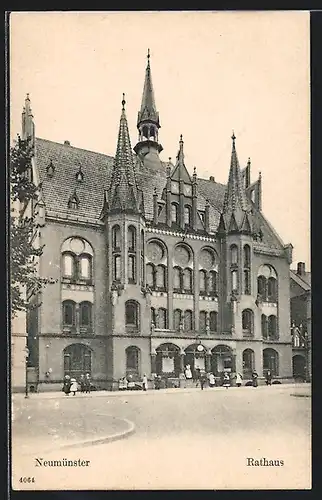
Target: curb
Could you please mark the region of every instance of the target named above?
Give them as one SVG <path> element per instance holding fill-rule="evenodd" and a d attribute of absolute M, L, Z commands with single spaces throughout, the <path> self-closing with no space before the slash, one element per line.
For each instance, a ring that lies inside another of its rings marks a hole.
<path fill-rule="evenodd" d="M 121 432 L 116 433 L 103 437 L 70 443 L 68 443 L 51 448 L 43 448 L 40 453 L 49 453 L 61 450 L 85 447 L 108 443 L 127 438 L 135 432 L 135 426 L 133 422 L 125 418 L 119 419 L 117 420 L 128 423 L 128 429 Z M 27 452 L 21 454 L 25 456 L 34 455 L 37 453 L 37 450 L 33 451 Z"/>

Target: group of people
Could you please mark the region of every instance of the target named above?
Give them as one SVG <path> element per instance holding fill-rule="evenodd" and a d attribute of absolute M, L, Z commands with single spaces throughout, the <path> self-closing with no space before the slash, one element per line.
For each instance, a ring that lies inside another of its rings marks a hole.
<path fill-rule="evenodd" d="M 119 390 L 131 390 L 135 389 L 137 385 L 131 374 L 127 375 L 129 376 L 120 377 L 122 378 L 119 381 Z M 147 392 L 148 386 L 148 379 L 146 374 L 144 374 L 142 380 L 142 389 Z"/>
<path fill-rule="evenodd" d="M 91 380 L 90 375 L 91 374 L 87 373 L 85 374 L 81 374 L 79 381 L 75 380 L 77 379 L 66 374 L 64 378 L 63 389 L 64 393 L 68 396 L 71 393 L 75 396 L 77 392 L 79 387 L 80 387 L 80 392 L 83 393 L 90 393 L 91 391 Z"/>

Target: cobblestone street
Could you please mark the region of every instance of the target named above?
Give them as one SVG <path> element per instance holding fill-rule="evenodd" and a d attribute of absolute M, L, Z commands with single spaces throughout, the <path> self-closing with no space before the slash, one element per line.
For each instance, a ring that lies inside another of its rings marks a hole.
<path fill-rule="evenodd" d="M 310 397 L 310 388 L 306 385 L 291 385 L 253 388 L 249 387 L 223 389 L 150 391 L 146 393 L 93 393 L 90 397 L 79 394 L 74 398 L 64 398 L 60 395 L 46 394 L 32 395 L 28 401 L 17 395 L 13 403 L 13 454 L 14 488 L 57 489 L 80 489 L 227 488 L 310 488 Z M 90 460 L 89 467 L 36 467 L 34 459 L 40 457 L 46 460 Z M 126 430 L 132 421 L 136 432 L 125 439 L 111 443 L 88 446 L 88 441 Z M 284 467 L 247 467 L 247 457 L 258 459 L 265 457 L 269 460 L 284 460 Z M 35 483 L 28 485 L 18 484 L 21 476 L 35 477 Z M 62 450 L 58 447 L 82 441 L 87 441 L 87 445 Z M 52 448 L 57 445 L 57 451 L 39 451 Z"/>

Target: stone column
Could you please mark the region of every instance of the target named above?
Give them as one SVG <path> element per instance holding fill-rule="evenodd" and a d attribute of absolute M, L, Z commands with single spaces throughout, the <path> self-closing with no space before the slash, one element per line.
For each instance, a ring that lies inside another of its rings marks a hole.
<path fill-rule="evenodd" d="M 181 351 L 180 354 L 180 372 L 183 373 L 184 373 L 184 359 L 185 355 L 184 351 Z"/>
<path fill-rule="evenodd" d="M 206 357 L 205 362 L 205 368 L 207 373 L 209 373 L 211 370 L 211 350 L 207 351 L 207 352 L 205 356 Z"/>
<path fill-rule="evenodd" d="M 151 374 L 156 373 L 156 353 L 157 352 L 153 351 L 150 356 L 151 356 Z"/>

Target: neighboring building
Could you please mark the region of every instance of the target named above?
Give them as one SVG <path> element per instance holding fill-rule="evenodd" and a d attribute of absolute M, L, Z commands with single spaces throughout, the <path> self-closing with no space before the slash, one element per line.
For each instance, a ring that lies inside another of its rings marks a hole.
<path fill-rule="evenodd" d="M 25 390 L 26 382 L 26 358 L 28 357 L 27 344 L 26 312 L 22 311 L 18 311 L 15 317 L 12 318 L 11 323 L 11 386 L 12 392 L 21 392 Z M 22 289 L 21 292 L 22 295 L 26 292 Z"/>
<path fill-rule="evenodd" d="M 247 380 L 255 368 L 261 378 L 269 368 L 275 378 L 288 379 L 292 377 L 292 346 L 291 342 L 289 268 L 292 258 L 292 244 L 285 245 L 263 215 L 261 204 L 261 177 L 252 184 L 250 179 L 251 161 L 241 170 L 237 157 L 236 139 L 233 134 L 228 186 L 216 182 L 214 178 L 199 179 L 195 170 L 190 174 L 185 163 L 183 140 L 180 136 L 178 155 L 174 163 L 161 161 L 160 122 L 152 86 L 150 61 L 148 56 L 142 100 L 137 122 L 139 139 L 132 152 L 123 97 L 115 158 L 74 147 L 67 141 L 61 144 L 35 137 L 34 177 L 42 186 L 39 201 L 35 208 L 40 226 L 38 241 L 46 244 L 39 263 L 39 273 L 59 281 L 43 290 L 37 299 L 42 306 L 33 310 L 29 320 L 30 363 L 34 365 L 39 389 L 60 389 L 64 374 L 79 376 L 83 372 L 89 372 L 96 384 L 106 388 L 115 388 L 119 379 L 127 373 L 140 378 L 145 372 L 150 378 L 155 373 L 178 380 L 186 364 L 213 372 L 218 377 L 224 371 L 241 372 Z M 30 115 L 30 134 L 35 126 Z"/>
<path fill-rule="evenodd" d="M 299 262 L 296 271 L 290 270 L 290 277 L 291 311 L 292 338 L 293 342 L 293 377 L 308 381 L 311 381 L 311 273 L 306 271 L 304 262 Z"/>

